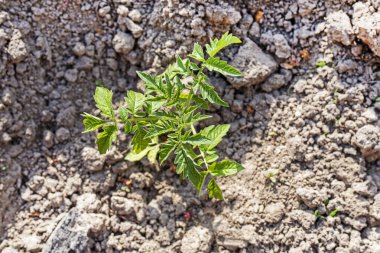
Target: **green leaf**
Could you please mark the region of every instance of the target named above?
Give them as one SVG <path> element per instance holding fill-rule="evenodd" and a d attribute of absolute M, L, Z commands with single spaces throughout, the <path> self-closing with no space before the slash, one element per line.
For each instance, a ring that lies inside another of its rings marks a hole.
<path fill-rule="evenodd" d="M 216 162 L 209 166 L 209 169 L 212 175 L 215 176 L 226 176 L 233 175 L 243 170 L 244 168 L 242 165 L 234 161 L 230 160 L 224 160 L 220 162 Z"/>
<path fill-rule="evenodd" d="M 180 69 L 181 71 L 185 73 L 187 72 L 186 69 L 186 68 L 180 56 L 177 55 L 176 57 L 176 61 L 177 65 Z"/>
<path fill-rule="evenodd" d="M 161 120 L 157 122 L 153 125 L 152 126 L 148 131 L 146 138 L 152 138 L 163 134 L 166 133 L 177 130 L 175 127 L 176 127 L 171 121 L 165 120 Z"/>
<path fill-rule="evenodd" d="M 125 158 L 127 160 L 132 162 L 137 161 L 139 161 L 148 154 L 148 152 L 152 150 L 153 147 L 148 147 L 143 150 L 137 154 L 135 150 L 131 150 L 127 155 Z"/>
<path fill-rule="evenodd" d="M 155 78 L 151 75 L 145 72 L 137 71 L 136 72 L 137 74 L 144 83 L 148 86 L 156 86 Z"/>
<path fill-rule="evenodd" d="M 337 209 L 333 210 L 329 215 L 329 217 L 335 217 L 337 214 L 339 210 Z"/>
<path fill-rule="evenodd" d="M 166 90 L 166 96 L 167 98 L 171 98 L 173 95 L 173 87 L 174 89 L 172 82 L 170 80 L 168 75 L 166 74 L 165 74 Z"/>
<path fill-rule="evenodd" d="M 188 143 L 193 145 L 210 144 L 212 143 L 212 141 L 199 133 L 192 136 L 191 136 L 184 141 L 186 143 Z"/>
<path fill-rule="evenodd" d="M 165 100 L 160 100 L 162 101 L 150 101 L 146 102 L 147 108 L 148 115 L 149 114 L 151 114 L 161 108 L 166 102 Z"/>
<path fill-rule="evenodd" d="M 194 46 L 192 54 L 191 54 L 188 56 L 196 60 L 203 62 L 205 60 L 204 57 L 204 53 L 202 47 L 197 43 L 195 43 Z"/>
<path fill-rule="evenodd" d="M 103 87 L 97 87 L 95 91 L 94 99 L 96 103 L 97 108 L 101 110 L 101 113 L 103 116 L 113 118 L 114 116 L 112 106 L 112 91 L 107 89 Z"/>
<path fill-rule="evenodd" d="M 156 146 L 153 146 L 151 150 L 148 152 L 147 157 L 151 164 L 155 164 L 157 160 L 156 160 L 158 152 L 159 152 L 160 148 L 160 146 L 158 145 L 154 145 Z"/>
<path fill-rule="evenodd" d="M 206 45 L 206 50 L 210 57 L 211 56 L 212 57 L 222 49 L 228 46 L 229 45 L 234 44 L 241 43 L 240 39 L 230 34 L 229 35 L 227 31 L 221 38 L 220 40 L 216 39 L 210 41 L 210 42 L 211 43 Z"/>
<path fill-rule="evenodd" d="M 211 140 L 212 140 L 212 144 L 201 145 L 200 148 L 204 151 L 211 150 L 216 146 L 217 146 L 222 139 L 227 133 L 230 127 L 230 125 L 228 124 L 221 124 L 223 125 L 218 125 L 216 126 L 212 125 L 205 128 L 200 131 L 201 134 Z"/>
<path fill-rule="evenodd" d="M 213 117 L 209 115 L 205 115 L 198 113 L 192 117 L 191 122 L 192 123 L 200 121 L 206 119 Z"/>
<path fill-rule="evenodd" d="M 103 132 L 100 132 L 97 136 L 97 143 L 98 149 L 101 154 L 105 154 L 110 148 L 112 144 L 112 142 L 116 140 L 117 134 L 117 130 L 116 126 L 112 125 L 114 126 L 107 126 L 103 127 Z"/>
<path fill-rule="evenodd" d="M 187 175 L 187 171 L 193 169 L 198 166 L 195 162 L 194 160 L 195 160 L 197 156 L 192 149 L 186 146 L 187 145 L 182 145 L 175 151 L 176 156 L 174 162 L 177 166 L 177 174 L 182 174 L 182 172 L 185 176 Z"/>
<path fill-rule="evenodd" d="M 222 74 L 222 75 L 235 76 L 241 76 L 241 75 L 240 71 L 230 65 L 225 61 L 218 59 L 220 58 L 214 57 L 210 57 L 204 64 L 204 65 L 208 70 L 212 71 L 216 71 Z"/>
<path fill-rule="evenodd" d="M 209 100 L 210 102 L 221 106 L 228 107 L 229 105 L 219 97 L 219 95 L 215 92 L 214 87 L 204 83 L 202 83 L 200 87 L 201 93 L 203 98 Z"/>
<path fill-rule="evenodd" d="M 129 121 L 125 121 L 124 130 L 124 132 L 125 134 L 129 134 L 132 130 L 132 123 Z"/>
<path fill-rule="evenodd" d="M 213 197 L 219 200 L 224 200 L 223 195 L 221 190 L 214 179 L 215 178 L 212 178 L 209 183 L 207 187 L 209 194 L 209 198 L 211 198 Z"/>
<path fill-rule="evenodd" d="M 124 122 L 126 122 L 128 119 L 128 112 L 126 108 L 125 107 L 121 107 L 119 110 L 120 119 Z"/>
<path fill-rule="evenodd" d="M 130 111 L 132 115 L 135 115 L 138 110 L 142 107 L 144 103 L 145 97 L 143 94 L 136 92 L 132 91 L 128 91 L 127 96 L 126 98 L 125 96 L 125 101 L 127 102 L 129 111 Z"/>
<path fill-rule="evenodd" d="M 380 102 L 380 96 L 379 96 L 375 98 L 375 102 Z"/>
<path fill-rule="evenodd" d="M 193 95 L 193 101 L 199 106 L 204 109 L 209 110 L 209 107 L 207 101 L 197 95 Z"/>
<path fill-rule="evenodd" d="M 193 166 L 189 166 L 186 171 L 187 174 L 185 175 L 191 182 L 199 193 L 201 189 L 205 179 L 205 177 L 208 175 L 202 174 L 194 167 Z"/>
<path fill-rule="evenodd" d="M 133 146 L 133 149 L 137 154 L 143 151 L 149 144 L 151 140 L 151 139 L 145 137 L 147 133 L 144 129 L 140 124 L 137 124 L 136 127 L 136 131 L 134 137 L 133 137 L 131 142 Z"/>
<path fill-rule="evenodd" d="M 107 122 L 99 118 L 89 114 L 85 113 L 81 115 L 84 117 L 83 123 L 85 127 L 85 131 L 81 132 L 84 133 L 86 133 L 91 132 L 99 128 L 105 124 Z"/>
<path fill-rule="evenodd" d="M 209 154 L 211 155 L 207 155 L 205 158 L 206 162 L 209 164 L 215 162 L 219 157 L 218 155 L 214 154 Z"/>
<path fill-rule="evenodd" d="M 161 148 L 159 152 L 159 159 L 161 165 L 169 156 L 174 150 L 176 148 L 177 144 L 170 140 L 165 143 L 161 145 Z"/>

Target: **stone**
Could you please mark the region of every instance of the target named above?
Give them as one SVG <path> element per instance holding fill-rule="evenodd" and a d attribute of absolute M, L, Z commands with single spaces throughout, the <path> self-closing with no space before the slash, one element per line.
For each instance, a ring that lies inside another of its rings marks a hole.
<path fill-rule="evenodd" d="M 93 68 L 94 64 L 94 60 L 91 58 L 87 56 L 82 56 L 77 60 L 75 65 L 75 69 L 80 70 L 91 70 Z"/>
<path fill-rule="evenodd" d="M 135 42 L 134 38 L 128 33 L 124 33 L 119 31 L 114 37 L 112 41 L 113 46 L 116 52 L 123 54 L 127 54 L 133 49 Z"/>
<path fill-rule="evenodd" d="M 130 11 L 128 15 L 134 22 L 138 22 L 138 23 L 142 21 L 142 16 L 139 10 L 135 9 L 134 8 L 131 12 Z"/>
<path fill-rule="evenodd" d="M 125 18 L 125 23 L 127 27 L 128 30 L 132 33 L 133 37 L 138 38 L 143 34 L 143 28 L 140 26 L 134 23 L 131 19 L 127 18 Z"/>
<path fill-rule="evenodd" d="M 225 25 L 230 26 L 238 23 L 242 17 L 239 11 L 238 11 L 233 7 L 227 4 L 223 5 L 208 5 L 206 9 L 206 16 L 207 20 L 210 24 Z"/>
<path fill-rule="evenodd" d="M 29 52 L 27 47 L 23 40 L 22 41 L 18 34 L 14 35 L 13 35 L 8 45 L 7 50 L 8 54 L 9 54 L 11 59 L 13 63 L 19 63 L 25 59 L 28 55 Z"/>
<path fill-rule="evenodd" d="M 35 235 L 21 235 L 21 239 L 24 245 L 24 247 L 27 251 L 28 252 L 40 252 L 42 248 L 41 244 L 41 238 Z"/>
<path fill-rule="evenodd" d="M 240 48 L 237 54 L 233 59 L 230 64 L 238 69 L 242 71 L 242 77 L 227 77 L 228 81 L 236 88 L 239 88 L 245 86 L 253 86 L 263 82 L 274 72 L 277 70 L 278 65 L 274 59 L 269 55 L 263 52 L 254 42 L 249 39 L 246 39 L 246 43 Z"/>
<path fill-rule="evenodd" d="M 61 127 L 56 131 L 56 140 L 58 143 L 62 143 L 69 139 L 70 137 L 70 132 L 67 128 Z"/>
<path fill-rule="evenodd" d="M 182 240 L 180 249 L 182 253 L 205 253 L 210 252 L 211 247 L 213 239 L 212 233 L 210 232 L 208 228 L 200 226 L 194 226 L 196 227 L 192 227 L 189 231 L 187 231 Z"/>
<path fill-rule="evenodd" d="M 274 203 L 270 204 L 265 207 L 264 212 L 266 214 L 265 219 L 268 223 L 273 224 L 277 223 L 282 220 L 283 217 L 285 212 L 285 205 L 281 202 L 277 202 L 279 203 Z"/>
<path fill-rule="evenodd" d="M 276 90 L 284 86 L 285 86 L 291 81 L 292 77 L 292 72 L 288 70 L 282 69 L 281 69 L 280 73 L 276 73 L 270 76 L 261 86 L 262 89 L 267 92 L 272 92 L 270 91 Z"/>
<path fill-rule="evenodd" d="M 100 154 L 99 151 L 93 148 L 89 147 L 84 147 L 82 151 L 81 155 L 83 162 L 84 166 L 88 171 L 93 172 L 101 171 L 103 169 L 105 161 L 105 156 Z"/>
<path fill-rule="evenodd" d="M 125 197 L 113 196 L 111 199 L 111 208 L 115 211 L 120 215 L 129 215 L 133 213 L 135 204 L 134 201 L 126 198 Z"/>
<path fill-rule="evenodd" d="M 283 59 L 289 58 L 291 54 L 292 50 L 287 41 L 285 37 L 281 34 L 275 34 L 273 37 L 273 42 L 275 46 L 276 50 L 275 51 L 276 56 Z"/>
<path fill-rule="evenodd" d="M 43 135 L 43 143 L 47 148 L 51 148 L 54 144 L 54 134 L 49 130 L 44 130 Z"/>
<path fill-rule="evenodd" d="M 356 132 L 356 133 L 353 138 L 353 144 L 360 149 L 361 152 L 364 157 L 369 161 L 375 161 L 380 158 L 380 129 L 378 126 L 372 125 L 366 125 L 362 127 Z"/>
<path fill-rule="evenodd" d="M 375 109 L 374 107 L 370 107 L 366 109 L 362 115 L 363 116 L 368 119 L 369 122 L 376 122 L 378 119 L 378 114 Z"/>
<path fill-rule="evenodd" d="M 353 11 L 354 9 L 352 22 L 353 24 L 354 30 L 358 38 L 362 40 L 366 44 L 367 44 L 372 51 L 378 56 L 380 56 L 380 38 L 378 35 L 380 32 L 380 12 L 370 12 L 369 7 L 366 3 L 358 2 L 353 5 Z"/>
<path fill-rule="evenodd" d="M 326 19 L 326 30 L 330 37 L 333 41 L 341 43 L 346 46 L 351 45 L 354 39 L 353 28 L 350 19 L 346 13 L 340 10 L 340 11 L 333 12 L 328 15 Z"/>
<path fill-rule="evenodd" d="M 124 16 L 124 17 L 128 16 L 129 10 L 126 6 L 122 5 L 119 5 L 117 9 L 117 14 L 121 15 L 119 16 Z"/>
<path fill-rule="evenodd" d="M 76 206 L 77 210 L 82 211 L 89 213 L 93 213 L 99 211 L 101 204 L 100 200 L 97 198 L 96 194 L 92 193 L 84 193 L 77 198 L 77 204 Z"/>
<path fill-rule="evenodd" d="M 78 74 L 78 70 L 76 69 L 69 69 L 65 71 L 64 77 L 68 82 L 72 82 L 72 83 L 77 81 Z"/>
<path fill-rule="evenodd" d="M 76 115 L 77 117 L 76 109 L 74 106 L 70 106 L 70 107 L 64 109 L 59 112 L 56 118 L 57 125 L 69 128 L 73 127 L 76 121 Z"/>
<path fill-rule="evenodd" d="M 379 193 L 375 195 L 373 204 L 370 206 L 369 211 L 370 221 L 372 226 L 380 226 L 380 193 Z"/>
<path fill-rule="evenodd" d="M 316 208 L 323 204 L 324 201 L 329 198 L 325 194 L 318 190 L 316 190 L 310 187 L 305 187 L 301 188 L 301 187 L 296 189 L 296 192 L 298 196 L 304 203 L 304 204 L 310 208 Z"/>
<path fill-rule="evenodd" d="M 86 52 L 86 48 L 84 44 L 80 42 L 77 42 L 74 47 L 73 50 L 74 54 L 77 56 L 83 56 Z"/>

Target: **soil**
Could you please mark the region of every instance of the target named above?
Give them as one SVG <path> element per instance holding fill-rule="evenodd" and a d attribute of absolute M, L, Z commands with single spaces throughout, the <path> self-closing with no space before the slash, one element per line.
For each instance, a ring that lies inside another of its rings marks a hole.
<path fill-rule="evenodd" d="M 216 0 L 201 1 L 63 0 L 58 1 L 44 0 L 0 0 L 0 252 L 180 252 L 185 253 L 218 252 L 262 253 L 273 252 L 380 252 L 380 34 L 380 3 L 376 0 L 361 1 L 351 0 L 277 0 L 273 1 L 247 0 L 222 1 Z M 190 184 L 180 180 L 167 164 L 160 169 L 150 166 L 146 159 L 134 164 L 124 160 L 129 138 L 120 134 L 117 143 L 107 155 L 101 155 L 96 151 L 95 134 L 83 134 L 82 112 L 97 113 L 92 97 L 98 80 L 115 92 L 115 103 L 121 103 L 127 90 L 140 88 L 135 70 L 162 71 L 178 54 L 184 56 L 190 52 L 194 42 L 206 43 L 210 37 L 217 37 L 229 30 L 243 40 L 243 44 L 225 50 L 221 56 L 243 71 L 244 77 L 227 79 L 217 75 L 209 77 L 230 108 L 212 108 L 213 117 L 203 124 L 231 123 L 230 133 L 218 148 L 221 155 L 241 162 L 246 169 L 235 176 L 219 179 L 226 201 L 209 200 L 206 192 L 198 195 Z"/>

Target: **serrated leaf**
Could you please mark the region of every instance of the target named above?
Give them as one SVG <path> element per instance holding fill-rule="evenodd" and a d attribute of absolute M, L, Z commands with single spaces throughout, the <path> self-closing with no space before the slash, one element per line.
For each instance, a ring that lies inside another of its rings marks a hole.
<path fill-rule="evenodd" d="M 213 148 L 217 146 L 222 139 L 227 133 L 230 127 L 230 125 L 228 124 L 223 124 L 215 126 L 213 125 L 209 126 L 201 130 L 200 133 L 201 134 L 211 140 L 212 140 L 212 144 L 208 144 L 202 145 L 199 147 L 204 151 L 212 150 Z"/>
<path fill-rule="evenodd" d="M 97 87 L 95 91 L 94 99 L 96 103 L 96 107 L 101 110 L 101 114 L 104 116 L 112 118 L 114 117 L 112 106 L 112 91 L 107 89 L 103 87 Z"/>
<path fill-rule="evenodd" d="M 159 159 L 161 165 L 170 155 L 175 149 L 177 145 L 177 144 L 169 140 L 169 141 L 161 145 L 161 148 L 159 152 Z"/>
<path fill-rule="evenodd" d="M 229 105 L 219 97 L 219 95 L 215 92 L 214 87 L 204 83 L 202 83 L 200 87 L 201 93 L 203 98 L 214 104 L 220 105 L 221 106 L 228 107 Z"/>
<path fill-rule="evenodd" d="M 204 53 L 202 47 L 197 43 L 194 44 L 192 55 L 191 53 L 189 56 L 190 57 L 196 60 L 200 61 L 204 61 Z"/>
<path fill-rule="evenodd" d="M 132 124 L 131 122 L 127 120 L 128 121 L 125 121 L 124 129 L 124 133 L 127 134 L 129 134 L 132 130 Z"/>
<path fill-rule="evenodd" d="M 240 71 L 235 68 L 227 63 L 228 62 L 218 59 L 220 58 L 214 57 L 210 57 L 204 64 L 204 65 L 208 70 L 212 71 L 216 71 L 222 74 L 222 75 L 235 76 L 241 76 L 241 75 Z"/>
<path fill-rule="evenodd" d="M 148 147 L 143 150 L 137 154 L 135 150 L 131 150 L 127 155 L 125 158 L 127 160 L 132 162 L 137 161 L 139 161 L 148 154 L 148 152 L 152 150 L 153 147 Z"/>
<path fill-rule="evenodd" d="M 212 57 L 222 49 L 228 46 L 229 45 L 234 44 L 241 43 L 240 39 L 227 32 L 219 39 L 215 39 L 210 41 L 210 42 L 211 43 L 206 45 L 206 50 L 210 57 Z"/>
<path fill-rule="evenodd" d="M 150 101 L 146 102 L 147 110 L 148 114 L 153 114 L 151 113 L 155 112 L 163 106 L 166 102 L 165 100 L 159 100 L 157 101 Z"/>
<path fill-rule="evenodd" d="M 137 71 L 136 72 L 137 74 L 144 83 L 148 86 L 156 86 L 155 78 L 151 75 L 145 72 Z"/>
<path fill-rule="evenodd" d="M 207 187 L 209 195 L 209 198 L 211 198 L 213 197 L 219 200 L 224 200 L 223 195 L 221 190 L 214 179 L 215 178 L 212 178 L 209 183 Z"/>
<path fill-rule="evenodd" d="M 112 144 L 112 142 L 116 140 L 117 134 L 117 130 L 116 126 L 107 126 L 103 127 L 103 132 L 102 132 L 97 135 L 97 139 L 96 144 L 97 142 L 98 149 L 101 154 L 105 154 L 110 148 Z"/>
<path fill-rule="evenodd" d="M 193 95 L 193 101 L 202 108 L 208 110 L 209 108 L 207 101 L 197 95 Z"/>
<path fill-rule="evenodd" d="M 99 128 L 105 124 L 107 122 L 95 116 L 85 113 L 81 115 L 84 117 L 83 123 L 85 127 L 85 131 L 81 132 L 83 133 L 87 133 L 95 130 Z"/>
<path fill-rule="evenodd" d="M 195 163 L 194 159 L 195 160 L 197 156 L 192 149 L 186 146 L 187 145 L 182 145 L 175 151 L 176 156 L 174 162 L 176 164 L 177 168 L 176 170 L 177 174 L 181 174 L 184 173 L 184 175 L 187 175 L 186 171 L 192 168 L 199 166 Z"/>
<path fill-rule="evenodd" d="M 147 133 L 143 127 L 139 124 L 137 124 L 136 127 L 136 131 L 134 136 L 132 139 L 131 144 L 133 145 L 133 149 L 137 154 L 143 151 L 149 144 L 151 140 L 151 139 L 145 137 Z"/>
<path fill-rule="evenodd" d="M 194 186 L 196 188 L 197 192 L 200 192 L 201 189 L 205 179 L 206 175 L 200 173 L 195 167 L 196 166 L 190 166 L 185 169 L 185 170 L 187 174 L 185 175 L 191 182 Z"/>
<path fill-rule="evenodd" d="M 185 73 L 187 72 L 186 69 L 186 68 L 180 56 L 177 55 L 176 58 L 176 63 L 180 70 Z"/>
<path fill-rule="evenodd" d="M 142 93 L 135 92 L 130 90 L 127 94 L 127 97 L 125 97 L 125 101 L 127 102 L 129 111 L 130 111 L 132 115 L 135 115 L 138 110 L 143 106 L 145 97 Z"/>
<path fill-rule="evenodd" d="M 233 175 L 243 170 L 244 168 L 242 165 L 234 161 L 230 160 L 224 160 L 220 162 L 216 162 L 210 165 L 209 168 L 210 171 L 213 176 L 226 176 Z"/>
<path fill-rule="evenodd" d="M 184 141 L 182 142 L 188 143 L 193 145 L 210 144 L 212 143 L 212 141 L 199 133 L 192 136 L 191 136 Z"/>
<path fill-rule="evenodd" d="M 207 119 L 213 117 L 209 115 L 205 115 L 198 113 L 192 117 L 191 122 L 192 123 Z"/>
<path fill-rule="evenodd" d="M 205 158 L 206 162 L 209 164 L 215 162 L 219 157 L 218 155 L 214 154 L 209 154 L 211 155 L 207 155 Z"/>
<path fill-rule="evenodd" d="M 125 107 L 121 107 L 119 110 L 120 119 L 124 122 L 126 122 L 128 119 L 128 112 L 126 108 Z"/>
<path fill-rule="evenodd" d="M 173 85 L 169 78 L 170 77 L 166 74 L 165 74 L 166 90 L 166 96 L 167 98 L 171 98 L 173 94 Z"/>
<path fill-rule="evenodd" d="M 147 157 L 151 164 L 155 164 L 157 160 L 155 159 L 157 159 L 157 155 L 160 149 L 160 146 L 158 145 L 154 145 L 156 146 L 153 146 L 151 150 L 148 152 Z"/>

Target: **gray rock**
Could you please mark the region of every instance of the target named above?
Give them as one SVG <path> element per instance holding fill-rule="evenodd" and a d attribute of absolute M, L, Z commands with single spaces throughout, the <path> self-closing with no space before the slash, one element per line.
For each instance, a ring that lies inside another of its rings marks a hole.
<path fill-rule="evenodd" d="M 49 130 L 44 130 L 43 135 L 43 143 L 47 148 L 51 148 L 54 144 L 54 134 Z"/>
<path fill-rule="evenodd" d="M 327 32 L 333 41 L 339 42 L 347 46 L 351 44 L 354 38 L 353 29 L 351 24 L 350 19 L 346 13 L 342 11 L 331 12 L 327 17 L 327 22 L 326 26 Z"/>
<path fill-rule="evenodd" d="M 299 198 L 310 208 L 316 208 L 323 204 L 323 203 L 327 198 L 326 194 L 325 194 L 318 190 L 316 190 L 310 187 L 306 187 L 302 188 L 297 188 L 296 192 Z"/>
<path fill-rule="evenodd" d="M 113 196 L 111 199 L 111 208 L 115 211 L 120 215 L 129 215 L 133 213 L 135 204 L 134 201 L 126 198 L 125 197 Z"/>
<path fill-rule="evenodd" d="M 98 234 L 105 229 L 106 223 L 106 218 L 104 215 L 94 214 L 81 214 L 77 209 L 73 209 L 66 213 L 62 218 L 50 236 L 42 252 L 45 253 L 90 253 L 89 243 L 90 241 L 89 235 L 94 235 Z"/>
<path fill-rule="evenodd" d="M 78 56 L 83 56 L 86 52 L 86 48 L 84 44 L 80 42 L 76 43 L 73 49 L 74 54 Z"/>
<path fill-rule="evenodd" d="M 280 73 L 276 73 L 270 76 L 261 86 L 262 89 L 267 92 L 272 92 L 270 91 L 276 90 L 282 87 L 287 85 L 291 80 L 292 79 L 292 75 L 291 71 L 283 69 L 282 68 Z"/>
<path fill-rule="evenodd" d="M 133 37 L 138 38 L 143 34 L 143 28 L 140 26 L 134 23 L 131 19 L 127 18 L 125 18 L 125 23 L 127 27 L 128 30 L 132 33 Z"/>
<path fill-rule="evenodd" d="M 276 71 L 278 65 L 271 56 L 263 52 L 254 42 L 249 39 L 247 39 L 245 44 L 240 48 L 238 54 L 232 59 L 231 65 L 237 68 L 242 71 L 243 77 L 228 77 L 228 80 L 234 87 L 239 88 L 245 86 L 253 86 L 258 84 L 266 80 L 272 73 Z"/>
<path fill-rule="evenodd" d="M 73 127 L 76 121 L 76 108 L 73 106 L 71 106 L 67 108 L 60 111 L 57 116 L 56 119 L 58 127 L 59 126 L 63 126 L 69 128 Z"/>
<path fill-rule="evenodd" d="M 78 74 L 78 70 L 76 69 L 70 69 L 66 70 L 64 75 L 65 79 L 69 82 L 76 82 L 77 80 Z"/>
<path fill-rule="evenodd" d="M 116 52 L 123 54 L 127 54 L 133 49 L 135 42 L 134 38 L 128 33 L 124 33 L 119 31 L 114 37 L 112 41 L 113 46 Z"/>
<path fill-rule="evenodd" d="M 135 22 L 139 22 L 137 23 L 141 22 L 142 18 L 142 16 L 139 10 L 135 9 L 134 8 L 131 12 L 129 12 L 128 16 Z"/>
<path fill-rule="evenodd" d="M 117 9 L 117 14 L 121 15 L 119 16 L 124 16 L 124 17 L 128 16 L 129 10 L 126 6 L 122 5 L 119 5 Z"/>
<path fill-rule="evenodd" d="M 40 252 L 42 248 L 41 242 L 41 238 L 35 235 L 21 235 L 21 239 L 24 245 L 24 247 L 27 251 L 28 252 Z"/>
<path fill-rule="evenodd" d="M 292 50 L 287 41 L 285 37 L 281 34 L 275 34 L 273 37 L 273 42 L 276 49 L 275 52 L 276 56 L 283 59 L 289 58 Z"/>
<path fill-rule="evenodd" d="M 370 217 L 370 221 L 373 227 L 374 226 L 380 226 L 380 193 L 379 193 L 375 195 L 373 204 L 370 207 L 369 213 Z"/>
<path fill-rule="evenodd" d="M 236 9 L 226 3 L 225 5 L 208 5 L 206 9 L 206 17 L 208 22 L 212 24 L 222 25 L 226 25 L 228 26 L 233 25 L 239 22 L 242 17 L 239 11 L 235 10 Z"/>
<path fill-rule="evenodd" d="M 376 122 L 378 119 L 378 114 L 375 109 L 374 107 L 369 107 L 371 108 L 367 108 L 362 115 L 363 116 L 368 119 L 369 122 Z"/>
<path fill-rule="evenodd" d="M 80 195 L 77 199 L 77 204 L 76 206 L 77 210 L 86 212 L 91 213 L 96 212 L 100 209 L 101 205 L 101 203 L 99 199 L 97 198 L 96 194 L 92 193 L 87 193 Z"/>
<path fill-rule="evenodd" d="M 281 202 L 277 202 L 279 203 L 274 203 L 270 204 L 265 207 L 264 212 L 266 214 L 265 219 L 268 223 L 273 224 L 277 223 L 282 220 L 283 217 L 285 212 L 285 205 Z"/>
<path fill-rule="evenodd" d="M 85 168 L 90 171 L 93 172 L 99 171 L 103 169 L 105 161 L 105 156 L 101 155 L 96 149 L 89 147 L 84 147 L 82 151 L 81 155 L 84 165 Z"/>
<path fill-rule="evenodd" d="M 62 143 L 69 139 L 70 137 L 70 131 L 67 129 L 63 127 L 60 127 L 56 132 L 56 140 L 58 143 Z"/>
<path fill-rule="evenodd" d="M 87 56 L 82 56 L 76 61 L 75 68 L 79 70 L 90 70 L 92 69 L 94 65 L 94 60 Z"/>
<path fill-rule="evenodd" d="M 353 139 L 353 144 L 360 149 L 361 152 L 364 157 L 369 161 L 376 161 L 374 160 L 380 159 L 380 129 L 378 126 L 370 125 L 364 125 L 366 126 L 361 127 L 356 133 Z"/>
<path fill-rule="evenodd" d="M 13 63 L 19 63 L 25 59 L 28 56 L 29 52 L 27 47 L 23 40 L 21 40 L 19 33 L 20 32 L 14 32 L 14 33 L 8 45 L 7 50 L 8 54 L 9 54 L 11 59 Z"/>
<path fill-rule="evenodd" d="M 180 249 L 182 253 L 202 253 L 210 252 L 211 245 L 213 240 L 213 236 L 211 232 L 207 228 L 200 226 L 194 226 L 196 227 L 192 227 L 189 231 L 187 231 L 182 240 Z"/>
<path fill-rule="evenodd" d="M 358 183 L 354 183 L 353 182 L 352 187 L 354 191 L 355 192 L 365 197 L 372 197 L 376 194 L 378 189 L 377 188 L 376 184 L 371 180 L 366 180 L 368 181 Z"/>
<path fill-rule="evenodd" d="M 307 16 L 307 15 L 311 14 L 312 10 L 317 6 L 317 3 L 313 0 L 299 0 L 297 1 L 298 7 L 298 11 L 299 15 L 303 17 L 303 16 Z"/>

